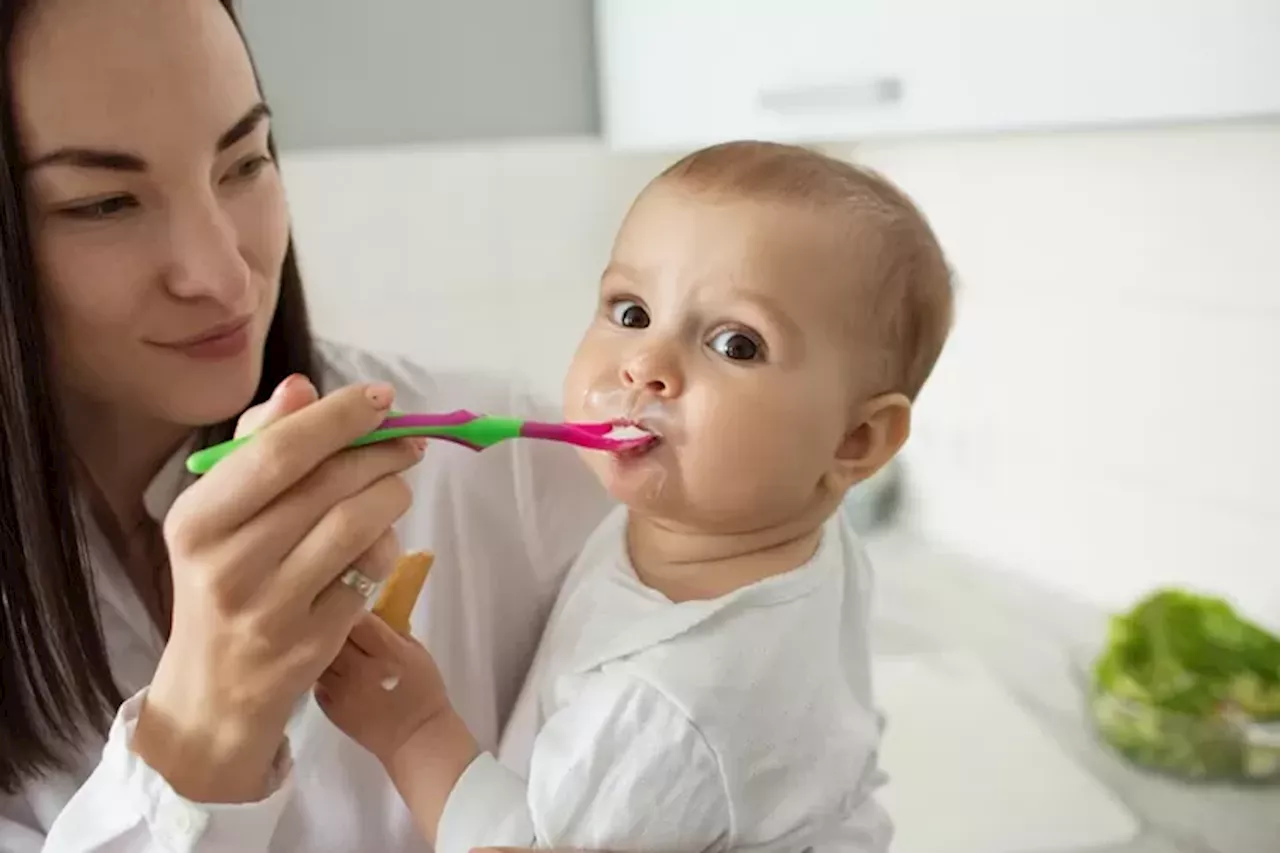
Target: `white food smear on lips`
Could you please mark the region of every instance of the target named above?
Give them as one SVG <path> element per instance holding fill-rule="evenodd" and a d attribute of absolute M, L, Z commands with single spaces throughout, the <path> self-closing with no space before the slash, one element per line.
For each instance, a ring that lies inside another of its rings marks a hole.
<path fill-rule="evenodd" d="M 618 425 L 613 428 L 605 437 L 612 440 L 624 441 L 644 439 L 654 437 L 653 433 L 641 427 L 634 425 Z"/>

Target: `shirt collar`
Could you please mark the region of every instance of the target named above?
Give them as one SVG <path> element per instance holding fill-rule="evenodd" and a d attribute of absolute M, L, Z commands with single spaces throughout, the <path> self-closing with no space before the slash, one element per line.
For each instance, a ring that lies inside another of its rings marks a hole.
<path fill-rule="evenodd" d="M 195 476 L 188 472 L 185 465 L 186 458 L 196 449 L 197 436 L 193 434 L 165 463 L 149 484 L 143 495 L 143 504 L 148 515 L 157 523 L 161 523 L 179 495 L 195 480 Z"/>

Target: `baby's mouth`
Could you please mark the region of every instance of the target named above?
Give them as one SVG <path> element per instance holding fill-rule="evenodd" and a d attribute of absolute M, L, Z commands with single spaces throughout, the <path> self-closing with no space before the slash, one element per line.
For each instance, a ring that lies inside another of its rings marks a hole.
<path fill-rule="evenodd" d="M 613 427 L 606 437 L 613 440 L 624 441 L 630 441 L 644 439 L 657 438 L 657 434 L 653 431 L 631 421 L 617 421 L 613 423 Z"/>
<path fill-rule="evenodd" d="M 626 457 L 633 457 L 645 454 L 650 451 L 662 441 L 662 436 L 652 428 L 629 419 L 622 419 L 613 422 L 613 427 L 605 437 L 609 439 L 628 443 L 623 447 L 614 451 L 615 455 Z"/>

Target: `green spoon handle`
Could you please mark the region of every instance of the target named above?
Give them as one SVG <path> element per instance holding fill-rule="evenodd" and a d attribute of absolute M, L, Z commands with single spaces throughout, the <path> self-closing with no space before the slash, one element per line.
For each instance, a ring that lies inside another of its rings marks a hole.
<path fill-rule="evenodd" d="M 511 438 L 520 437 L 525 422 L 521 419 L 483 415 L 464 422 L 435 425 L 410 425 L 379 428 L 351 442 L 350 447 L 359 447 L 378 442 L 407 437 L 427 437 L 443 439 L 466 446 L 477 451 Z M 253 438 L 253 433 L 199 450 L 186 459 L 186 468 L 193 474 L 202 475 Z M 408 417 L 394 412 L 389 414 L 389 418 Z"/>

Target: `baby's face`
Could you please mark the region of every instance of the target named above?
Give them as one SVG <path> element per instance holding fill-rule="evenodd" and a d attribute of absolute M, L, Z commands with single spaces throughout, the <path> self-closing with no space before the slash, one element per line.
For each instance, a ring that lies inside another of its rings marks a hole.
<path fill-rule="evenodd" d="M 847 283 L 849 255 L 838 248 L 839 232 L 817 214 L 746 200 L 728 200 L 692 193 L 678 186 L 658 184 L 645 191 L 623 223 L 601 284 L 598 310 L 577 351 L 565 384 L 566 418 L 580 421 L 633 420 L 662 436 L 644 453 L 621 455 L 590 452 L 584 455 L 613 496 L 637 511 L 679 527 L 710 532 L 743 532 L 792 521 L 830 501 L 838 450 L 851 428 L 856 404 L 855 350 L 848 333 L 853 288 Z"/>

